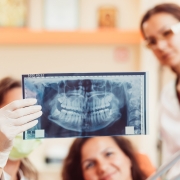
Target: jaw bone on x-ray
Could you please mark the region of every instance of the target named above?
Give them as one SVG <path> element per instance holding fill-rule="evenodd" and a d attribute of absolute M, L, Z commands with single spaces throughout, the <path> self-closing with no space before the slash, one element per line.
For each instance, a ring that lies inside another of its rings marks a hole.
<path fill-rule="evenodd" d="M 70 137 L 106 136 L 109 135 L 134 135 L 147 134 L 146 101 L 146 73 L 142 72 L 136 73 L 89 73 L 55 74 L 39 74 L 23 75 L 22 79 L 23 85 L 23 98 L 37 98 L 38 102 L 36 102 L 42 106 L 43 115 L 40 117 L 37 125 L 24 133 L 24 139 L 43 138 Z"/>

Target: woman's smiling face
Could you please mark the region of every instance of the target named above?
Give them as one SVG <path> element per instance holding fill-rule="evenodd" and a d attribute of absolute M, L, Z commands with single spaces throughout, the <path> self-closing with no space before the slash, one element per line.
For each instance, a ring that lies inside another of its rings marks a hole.
<path fill-rule="evenodd" d="M 168 32 L 172 26 L 180 22 L 179 21 L 179 20 L 169 13 L 162 12 L 153 15 L 146 21 L 144 22 L 143 26 L 143 30 L 145 37 L 145 39 L 151 44 L 155 44 L 149 47 L 151 48 L 151 49 L 162 65 L 166 65 L 170 67 L 170 68 L 174 68 L 178 65 L 180 64 L 180 32 L 176 34 L 170 33 L 168 33 Z"/>
<path fill-rule="evenodd" d="M 82 155 L 81 162 L 82 166 L 83 176 L 85 180 L 132 180 L 131 171 L 131 161 L 124 153 L 119 147 L 114 140 L 110 137 L 97 137 L 95 138 L 90 138 L 83 146 L 81 150 L 81 157 Z"/>

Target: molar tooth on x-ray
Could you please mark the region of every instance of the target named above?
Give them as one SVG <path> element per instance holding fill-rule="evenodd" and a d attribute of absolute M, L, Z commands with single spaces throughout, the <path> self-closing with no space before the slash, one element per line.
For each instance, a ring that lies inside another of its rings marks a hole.
<path fill-rule="evenodd" d="M 143 86 L 141 75 L 137 76 L 120 75 L 110 77 L 112 76 L 106 76 L 96 76 L 92 77 L 78 76 L 76 78 L 72 76 L 60 76 L 53 78 L 51 77 L 34 79 L 28 78 L 24 80 L 26 87 L 26 92 L 25 94 L 28 98 L 32 96 L 38 99 L 38 103 L 42 105 L 43 115 L 38 126 L 44 128 L 47 134 L 60 134 L 60 132 L 53 132 L 48 124 L 52 123 L 66 130 L 82 133 L 86 132 L 86 135 L 91 134 L 94 132 L 101 132 L 100 130 L 106 129 L 106 133 L 109 128 L 113 127 L 112 133 L 107 135 L 114 135 L 113 132 L 115 130 L 118 136 L 118 125 L 123 123 L 123 128 L 121 128 L 122 134 L 125 133 L 125 127 L 128 126 L 134 127 L 134 133 L 145 133 L 142 129 L 142 118 L 144 102 L 143 91 L 142 92 Z M 120 131 L 119 135 L 121 135 Z"/>

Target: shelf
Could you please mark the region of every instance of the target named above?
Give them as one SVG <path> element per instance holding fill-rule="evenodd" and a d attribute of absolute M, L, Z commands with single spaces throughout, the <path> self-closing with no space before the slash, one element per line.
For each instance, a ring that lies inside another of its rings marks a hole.
<path fill-rule="evenodd" d="M 26 29 L 11 29 L 4 28 L 0 29 L 0 44 L 3 45 L 37 45 L 44 44 L 49 45 L 47 44 L 56 45 L 60 44 L 67 45 L 81 45 L 85 44 L 89 45 L 104 44 L 139 44 L 141 41 L 141 35 L 139 31 L 137 30 L 130 30 L 126 31 L 122 30 L 112 30 L 108 29 L 92 31 L 60 31 L 38 31 Z"/>

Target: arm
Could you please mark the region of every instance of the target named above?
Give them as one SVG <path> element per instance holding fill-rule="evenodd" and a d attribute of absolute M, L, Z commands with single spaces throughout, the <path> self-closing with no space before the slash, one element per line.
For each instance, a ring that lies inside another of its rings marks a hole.
<path fill-rule="evenodd" d="M 22 132 L 27 130 L 27 129 L 31 128 L 36 125 L 38 121 L 37 120 L 33 120 L 41 116 L 42 112 L 40 111 L 42 106 L 34 105 L 37 101 L 34 99 L 25 99 L 23 100 L 18 100 L 11 103 L 0 109 L 0 177 L 2 173 L 2 170 L 5 166 L 8 159 L 9 154 L 13 145 L 13 140 L 15 136 Z"/>

